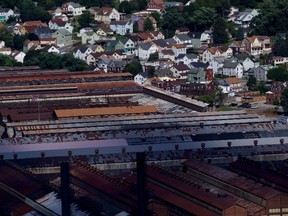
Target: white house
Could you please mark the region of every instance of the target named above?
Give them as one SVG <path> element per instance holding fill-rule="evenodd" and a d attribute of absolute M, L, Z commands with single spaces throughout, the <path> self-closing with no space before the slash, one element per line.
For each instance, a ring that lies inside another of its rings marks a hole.
<path fill-rule="evenodd" d="M 244 69 L 243 65 L 239 62 L 234 60 L 225 60 L 223 66 L 223 70 L 222 74 L 230 77 L 233 76 L 234 76 L 238 78 L 242 78 L 243 76 Z"/>
<path fill-rule="evenodd" d="M 186 34 L 178 34 L 174 36 L 173 39 L 179 44 L 184 44 L 188 47 L 186 48 L 192 48 L 193 46 L 192 42 L 192 38 L 191 38 Z"/>
<path fill-rule="evenodd" d="M 209 63 L 208 69 L 212 69 L 214 75 L 215 74 L 222 74 L 223 66 L 225 58 L 221 57 L 216 57 L 218 58 L 215 58 L 211 61 Z"/>
<path fill-rule="evenodd" d="M 14 16 L 14 11 L 12 9 L 6 8 L 0 8 L 0 22 L 6 22 L 9 18 L 10 16 Z"/>
<path fill-rule="evenodd" d="M 237 17 L 236 16 L 234 23 L 243 28 L 247 28 L 249 27 L 251 22 L 253 18 L 259 14 L 258 10 L 256 9 L 247 9 L 244 11 L 239 13 Z"/>
<path fill-rule="evenodd" d="M 175 44 L 171 46 L 170 46 L 176 57 L 177 57 L 182 54 L 185 54 L 183 55 L 187 54 L 187 48 L 185 44 Z"/>
<path fill-rule="evenodd" d="M 96 33 L 92 31 L 93 32 L 84 32 L 81 37 L 81 40 L 82 44 L 94 44 L 98 39 L 99 41 L 100 36 L 96 34 Z"/>
<path fill-rule="evenodd" d="M 230 58 L 228 59 L 233 60 L 235 60 L 241 63 L 242 63 L 243 67 L 244 67 L 244 71 L 248 71 L 248 70 L 259 66 L 259 62 L 257 62 L 251 59 L 251 58 L 248 54 L 244 53 L 239 53 L 241 54 L 236 54 Z"/>
<path fill-rule="evenodd" d="M 53 30 L 64 29 L 65 29 L 71 33 L 72 33 L 74 28 L 71 24 L 71 23 L 67 21 L 63 21 L 62 19 L 58 18 L 53 18 L 55 19 L 51 19 L 48 24 L 49 28 Z"/>
<path fill-rule="evenodd" d="M 226 80 L 221 79 L 219 80 L 214 80 L 214 82 L 217 86 L 217 87 L 221 88 L 224 94 L 226 94 L 230 93 L 231 90 L 230 85 Z"/>
<path fill-rule="evenodd" d="M 50 53 L 58 53 L 59 55 L 60 52 L 58 48 L 57 48 L 53 45 L 47 45 L 49 46 L 45 46 L 43 49 Z"/>
<path fill-rule="evenodd" d="M 77 16 L 82 15 L 83 11 L 87 10 L 86 9 L 85 7 L 80 5 L 79 3 L 69 2 L 62 5 L 62 12 L 66 14 L 68 15 L 66 16 Z"/>
<path fill-rule="evenodd" d="M 181 62 L 187 65 L 188 65 L 193 62 L 197 62 L 199 61 L 199 57 L 195 54 L 192 53 L 184 55 L 179 55 L 176 60 L 176 63 L 181 63 Z"/>
<path fill-rule="evenodd" d="M 76 58 L 78 58 L 82 60 L 85 60 L 88 55 L 93 52 L 91 48 L 86 46 L 82 46 L 75 48 L 73 52 L 73 56 Z"/>
<path fill-rule="evenodd" d="M 133 22 L 130 20 L 122 20 L 120 21 L 113 21 L 110 23 L 110 27 L 115 33 L 120 35 L 124 35 L 128 34 L 133 33 Z"/>
<path fill-rule="evenodd" d="M 88 10 L 92 13 L 90 14 L 94 14 L 94 19 L 99 22 L 103 22 L 104 24 L 108 24 L 112 21 L 120 21 L 120 14 L 115 8 L 109 7 L 100 7 L 102 8 L 95 7 L 97 8 L 93 7 Z"/>
<path fill-rule="evenodd" d="M 213 31 L 209 30 L 206 30 L 201 34 L 200 39 L 202 45 L 206 44 L 204 45 L 209 45 L 213 43 Z"/>
<path fill-rule="evenodd" d="M 26 55 L 24 52 L 15 50 L 16 51 L 12 51 L 11 53 L 11 57 L 12 57 L 18 62 L 23 63 L 24 62 L 24 58 Z"/>
<path fill-rule="evenodd" d="M 148 73 L 146 72 L 141 72 L 137 74 L 134 78 L 134 82 L 135 82 L 140 85 L 143 85 L 148 79 Z"/>
<path fill-rule="evenodd" d="M 150 55 L 157 52 L 158 50 L 156 46 L 157 45 L 152 44 L 144 43 L 139 45 L 137 50 L 136 51 L 136 56 L 138 56 L 140 60 L 144 60 L 144 61 L 149 59 Z"/>

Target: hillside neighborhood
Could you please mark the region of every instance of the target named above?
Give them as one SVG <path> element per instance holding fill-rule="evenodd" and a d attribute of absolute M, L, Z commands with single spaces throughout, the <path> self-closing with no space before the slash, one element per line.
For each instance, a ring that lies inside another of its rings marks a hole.
<path fill-rule="evenodd" d="M 62 63 L 56 60 L 58 55 L 71 57 L 70 62 L 82 65 L 71 70 L 91 70 L 97 73 L 129 72 L 133 74 L 135 82 L 141 85 L 151 85 L 166 90 L 181 94 L 213 104 L 215 92 L 220 92 L 232 97 L 241 92 L 252 91 L 253 96 L 258 95 L 267 95 L 266 102 L 270 104 L 279 105 L 282 93 L 286 85 L 285 80 L 267 76 L 269 70 L 288 63 L 288 57 L 277 55 L 275 44 L 279 40 L 286 40 L 285 33 L 279 33 L 275 36 L 259 34 L 251 28 L 254 18 L 261 14 L 261 9 L 239 8 L 232 5 L 223 12 L 223 17 L 218 18 L 210 24 L 192 29 L 184 25 L 171 30 L 165 27 L 165 16 L 184 13 L 193 5 L 195 1 L 181 2 L 165 2 L 161 0 L 150 0 L 141 11 L 128 11 L 129 2 L 121 2 L 117 9 L 108 4 L 100 7 L 88 7 L 76 2 L 66 2 L 58 7 L 53 7 L 46 11 L 50 16 L 48 20 L 24 20 L 19 8 L 1 8 L 0 21 L 1 32 L 0 37 L 0 54 L 10 58 L 1 57 L 3 66 L 37 65 L 44 69 L 53 69 L 62 68 L 68 65 L 69 61 Z M 221 30 L 216 27 L 224 21 L 234 28 L 228 27 Z"/>

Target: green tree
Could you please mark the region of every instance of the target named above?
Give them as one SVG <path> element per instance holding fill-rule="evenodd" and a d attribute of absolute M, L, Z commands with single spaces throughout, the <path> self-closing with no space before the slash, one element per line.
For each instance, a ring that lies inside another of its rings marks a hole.
<path fill-rule="evenodd" d="M 148 59 L 148 61 L 154 61 L 159 59 L 159 54 L 160 53 L 156 52 L 151 54 L 150 55 Z"/>
<path fill-rule="evenodd" d="M 288 113 L 288 90 L 286 87 L 282 93 L 281 102 L 280 100 L 280 105 L 282 106 L 284 113 Z"/>
<path fill-rule="evenodd" d="M 149 67 L 147 73 L 148 71 L 148 76 L 149 78 L 153 78 L 155 75 L 155 67 Z"/>
<path fill-rule="evenodd" d="M 214 28 L 213 37 L 215 43 L 223 44 L 228 42 L 229 38 L 227 31 L 228 31 L 228 27 L 227 22 L 224 18 L 220 17 L 215 20 Z"/>
<path fill-rule="evenodd" d="M 14 35 L 13 40 L 13 48 L 17 50 L 22 50 L 23 48 L 23 44 L 27 37 L 26 36 Z"/>
<path fill-rule="evenodd" d="M 257 88 L 260 92 L 261 95 L 263 95 L 269 90 L 266 86 L 264 81 L 260 81 L 260 82 L 257 87 Z"/>
<path fill-rule="evenodd" d="M 224 102 L 225 96 L 224 92 L 223 92 L 222 88 L 218 87 L 217 87 L 215 91 L 213 93 L 211 97 L 212 97 L 213 101 L 213 105 L 220 106 L 222 106 Z"/>
<path fill-rule="evenodd" d="M 257 79 L 253 76 L 249 76 L 248 80 L 246 84 L 249 90 L 252 91 L 250 90 L 255 90 L 256 84 L 257 86 Z"/>
<path fill-rule="evenodd" d="M 4 41 L 5 42 L 5 46 L 8 47 L 12 47 L 13 45 L 13 35 L 11 31 L 6 28 L 2 28 L 1 30 L 0 28 L 0 40 Z"/>
<path fill-rule="evenodd" d="M 202 7 L 198 10 L 196 10 L 190 18 L 190 25 L 194 26 L 193 30 L 196 31 L 203 31 L 206 29 L 210 28 L 213 23 L 214 23 L 214 19 L 216 18 L 216 14 L 215 9 L 207 7 Z"/>
<path fill-rule="evenodd" d="M 7 55 L 0 54 L 0 66 L 12 67 L 15 66 L 21 66 L 22 64 L 18 62 L 14 59 L 11 57 Z"/>
<path fill-rule="evenodd" d="M 287 32 L 288 30 L 288 15 L 287 17 L 288 11 L 287 12 L 288 5 L 288 1 L 282 0 L 265 0 L 260 4 L 259 5 L 259 15 L 253 18 L 253 19 L 250 26 L 254 28 L 256 34 L 269 35 L 274 35 L 278 32 Z"/>
<path fill-rule="evenodd" d="M 131 14 L 134 10 L 135 12 L 135 6 L 132 2 L 126 1 L 122 1 L 119 6 L 119 12 L 125 13 L 127 14 Z"/>
<path fill-rule="evenodd" d="M 125 72 L 129 72 L 130 73 L 134 76 L 135 76 L 142 71 L 142 66 L 140 62 L 136 60 L 130 63 L 125 66 L 123 71 Z"/>
<path fill-rule="evenodd" d="M 236 40 L 242 41 L 244 38 L 244 29 L 241 27 L 239 27 L 236 34 Z"/>
<path fill-rule="evenodd" d="M 154 18 L 157 23 L 158 26 L 161 19 L 161 15 L 157 12 L 153 12 L 149 15 Z"/>
<path fill-rule="evenodd" d="M 84 11 L 86 12 L 82 12 L 84 13 L 80 15 L 77 20 L 78 22 L 79 27 L 80 29 L 83 28 L 88 27 L 91 25 L 89 24 L 93 22 L 93 18 L 92 14 L 88 11 Z"/>
<path fill-rule="evenodd" d="M 174 8 L 167 10 L 167 11 L 163 16 L 163 18 L 161 22 L 161 27 L 164 31 L 166 33 L 166 37 L 171 37 L 171 33 L 169 32 L 172 32 L 172 36 L 174 35 L 175 31 L 177 28 L 182 27 L 186 25 L 187 21 L 184 16 L 182 16 L 184 15 L 177 10 L 179 9 Z"/>
<path fill-rule="evenodd" d="M 154 31 L 153 23 L 151 19 L 149 17 L 145 19 L 144 26 L 144 31 Z"/>
<path fill-rule="evenodd" d="M 286 34 L 286 38 L 285 39 L 283 38 L 277 38 L 274 45 L 274 52 L 273 50 L 274 55 L 279 56 L 288 57 L 288 34 Z"/>
<path fill-rule="evenodd" d="M 199 96 L 198 99 L 199 100 L 205 103 L 207 103 L 211 105 L 213 104 L 213 98 L 212 97 L 208 95 L 203 95 L 205 96 Z"/>
<path fill-rule="evenodd" d="M 273 69 L 268 70 L 267 74 L 267 78 L 275 81 L 287 81 L 288 79 L 288 75 L 287 70 L 285 66 L 281 65 L 276 68 L 271 68 Z"/>
<path fill-rule="evenodd" d="M 64 68 L 68 69 L 70 71 L 84 71 L 89 69 L 89 68 L 85 61 L 82 60 L 74 57 L 73 55 L 67 54 L 65 55 L 64 55 L 62 59 L 64 66 Z"/>

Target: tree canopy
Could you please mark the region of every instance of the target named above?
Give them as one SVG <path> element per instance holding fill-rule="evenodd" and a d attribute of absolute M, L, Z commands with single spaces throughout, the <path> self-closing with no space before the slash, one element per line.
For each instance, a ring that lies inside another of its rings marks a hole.
<path fill-rule="evenodd" d="M 259 15 L 257 16 L 253 19 L 251 24 L 254 29 L 256 34 L 269 35 L 274 35 L 279 32 L 287 32 L 288 30 L 288 1 L 282 0 L 265 0 L 260 4 L 259 5 Z"/>
<path fill-rule="evenodd" d="M 132 76 L 135 76 L 142 71 L 142 66 L 140 62 L 136 60 L 130 63 L 125 66 L 123 71 L 125 72 L 129 72 L 130 73 L 134 75 Z"/>
<path fill-rule="evenodd" d="M 267 78 L 275 81 L 287 81 L 288 79 L 288 73 L 286 67 L 281 65 L 276 68 L 271 68 L 273 69 L 268 70 L 267 74 Z"/>
<path fill-rule="evenodd" d="M 286 87 L 282 93 L 281 102 L 280 100 L 280 105 L 282 106 L 284 113 L 288 113 L 288 90 Z"/>
<path fill-rule="evenodd" d="M 69 70 L 70 71 L 81 71 L 86 70 L 88 69 L 88 65 L 82 60 L 75 58 L 71 55 L 65 54 L 67 55 L 62 55 L 54 53 L 49 53 L 45 51 L 41 50 L 35 50 L 37 51 L 32 50 L 34 51 L 28 51 L 24 59 L 24 65 L 33 66 L 38 66 L 42 69 L 61 69 L 65 68 Z"/>
<path fill-rule="evenodd" d="M 229 38 L 228 33 L 228 26 L 227 22 L 224 18 L 220 17 L 218 17 L 215 21 L 214 27 L 213 38 L 215 43 L 223 44 L 228 42 Z"/>

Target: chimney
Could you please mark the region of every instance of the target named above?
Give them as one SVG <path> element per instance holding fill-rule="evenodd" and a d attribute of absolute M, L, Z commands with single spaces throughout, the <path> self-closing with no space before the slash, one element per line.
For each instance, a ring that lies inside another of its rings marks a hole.
<path fill-rule="evenodd" d="M 137 192 L 138 196 L 137 199 L 138 205 L 137 216 L 146 216 L 147 211 L 146 207 L 147 205 L 146 200 L 147 202 L 146 193 L 145 174 L 146 173 L 145 168 L 145 153 L 143 152 L 137 152 Z"/>
<path fill-rule="evenodd" d="M 69 163 L 67 162 L 62 162 L 60 166 L 61 166 L 61 192 L 62 210 L 62 216 L 70 216 L 70 207 L 69 198 L 70 194 L 69 183 Z"/>

